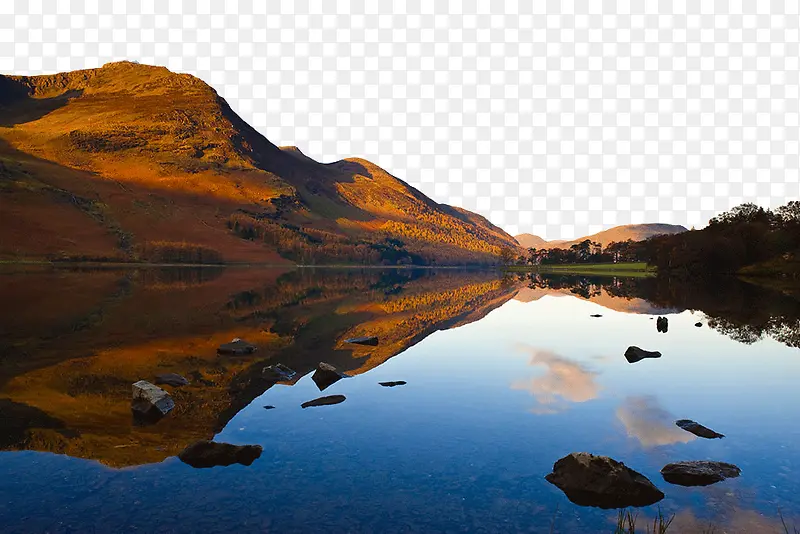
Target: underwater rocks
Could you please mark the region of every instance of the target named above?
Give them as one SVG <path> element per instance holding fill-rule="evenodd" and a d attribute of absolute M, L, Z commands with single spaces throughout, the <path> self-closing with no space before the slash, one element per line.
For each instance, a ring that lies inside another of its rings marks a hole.
<path fill-rule="evenodd" d="M 334 395 L 330 396 L 326 396 L 311 400 L 311 401 L 304 402 L 300 407 L 304 408 L 322 406 L 338 404 L 344 402 L 347 398 L 343 395 Z"/>
<path fill-rule="evenodd" d="M 320 391 L 322 391 L 334 383 L 343 378 L 348 378 L 348 375 L 339 371 L 334 366 L 320 361 L 316 370 L 312 376 L 312 379 Z"/>
<path fill-rule="evenodd" d="M 284 381 L 291 380 L 296 374 L 296 372 L 283 364 L 278 363 L 278 364 L 268 366 L 262 369 L 262 377 L 266 379 L 277 381 Z"/>
<path fill-rule="evenodd" d="M 626 351 L 624 355 L 628 362 L 629 363 L 636 363 L 644 359 L 653 358 L 661 358 L 661 353 L 657 351 L 647 351 L 635 346 L 630 346 Z"/>
<path fill-rule="evenodd" d="M 374 346 L 378 345 L 378 337 L 374 336 L 364 336 L 362 337 L 358 337 L 346 339 L 345 342 L 348 343 Z"/>
<path fill-rule="evenodd" d="M 238 464 L 248 466 L 261 456 L 263 449 L 258 445 L 236 445 L 225 443 L 219 443 L 207 440 L 201 440 L 186 447 L 178 456 L 181 461 L 195 468 L 209 468 L 217 466 L 227 466 Z"/>
<path fill-rule="evenodd" d="M 140 380 L 132 385 L 132 399 L 131 408 L 135 416 L 143 422 L 154 422 L 169 413 L 175 406 L 174 402 L 170 396 L 166 391 L 151 383 L 143 380 Z"/>
<path fill-rule="evenodd" d="M 220 354 L 235 355 L 235 356 L 251 354 L 256 351 L 257 347 L 254 345 L 239 338 L 234 338 L 231 342 L 220 345 L 217 351 Z"/>
<path fill-rule="evenodd" d="M 675 422 L 677 426 L 699 437 L 710 439 L 723 438 L 724 435 L 716 432 L 694 421 L 685 419 L 682 419 Z"/>
<path fill-rule="evenodd" d="M 712 461 L 684 461 L 668 464 L 662 468 L 661 473 L 666 482 L 683 486 L 707 486 L 726 479 L 738 477 L 741 473 L 740 468 L 735 465 L 729 463 Z"/>
<path fill-rule="evenodd" d="M 175 373 L 168 373 L 156 375 L 155 380 L 155 385 L 169 385 L 175 387 L 179 387 L 184 386 L 189 384 L 188 380 L 182 376 Z"/>
<path fill-rule="evenodd" d="M 552 473 L 548 474 L 545 478 L 564 492 L 568 499 L 574 503 L 583 506 L 592 506 L 602 508 L 618 508 L 648 506 L 663 499 L 664 495 L 649 479 L 612 458 L 581 452 L 571 454 L 555 462 Z"/>

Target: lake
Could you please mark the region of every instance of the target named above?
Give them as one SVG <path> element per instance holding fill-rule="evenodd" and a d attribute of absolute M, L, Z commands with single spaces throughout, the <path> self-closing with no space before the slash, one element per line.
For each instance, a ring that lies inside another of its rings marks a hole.
<path fill-rule="evenodd" d="M 610 456 L 645 475 L 666 495 L 657 505 L 637 509 L 641 528 L 658 513 L 675 517 L 671 532 L 784 532 L 781 519 L 800 528 L 800 348 L 800 302 L 797 291 L 785 292 L 734 279 L 706 281 L 516 274 L 504 276 L 488 271 L 388 269 L 85 269 L 5 267 L 0 273 L 0 521 L 2 532 L 614 532 L 618 511 L 576 505 L 544 478 L 559 458 L 580 451 Z M 131 415 L 131 383 L 172 371 L 192 382 L 181 388 L 166 386 L 177 406 L 165 418 L 145 426 Z M 218 442 L 263 446 L 262 455 L 251 464 L 195 469 L 176 457 L 188 444 L 211 438 Z M 659 473 L 664 464 L 685 460 L 717 460 L 737 464 L 742 476 L 702 488 L 668 484 Z M 320 361 L 350 375 L 321 391 L 311 377 Z M 723 439 L 703 439 L 675 426 L 676 419 L 692 419 L 726 435 Z M 217 346 L 239 337 L 258 346 L 257 352 L 245 356 L 217 355 Z M 277 384 L 263 377 L 263 367 L 280 362 L 298 373 Z M 623 353 L 632 344 L 663 355 L 629 364 Z M 304 408 L 300 404 L 324 395 L 345 395 L 341 404 Z M 378 336 L 376 347 L 345 342 L 356 336 Z M 657 331 L 658 316 L 668 317 L 668 332 Z M 406 381 L 404 386 L 382 387 L 384 381 Z"/>

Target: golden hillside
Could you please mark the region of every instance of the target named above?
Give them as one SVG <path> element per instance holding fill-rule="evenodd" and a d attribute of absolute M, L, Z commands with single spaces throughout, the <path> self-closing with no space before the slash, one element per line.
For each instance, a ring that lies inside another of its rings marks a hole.
<path fill-rule="evenodd" d="M 191 75 L 173 73 L 165 68 L 120 61 L 95 69 L 40 76 L 0 76 L 0 258 L 110 259 L 156 261 L 201 262 L 406 263 L 460 264 L 493 262 L 501 247 L 517 247 L 513 238 L 483 218 L 461 209 L 435 203 L 420 192 L 370 162 L 354 158 L 326 164 L 316 162 L 293 147 L 280 149 L 245 123 L 211 87 Z"/>
<path fill-rule="evenodd" d="M 642 241 L 657 235 L 674 234 L 688 231 L 684 226 L 656 223 L 647 224 L 635 224 L 618 226 L 590 235 L 571 240 L 558 240 L 548 241 L 538 236 L 531 234 L 521 234 L 514 237 L 521 247 L 528 248 L 546 249 L 557 248 L 562 248 L 566 249 L 587 239 L 599 243 L 604 247 L 613 242 L 623 242 L 628 240 L 637 241 Z"/>

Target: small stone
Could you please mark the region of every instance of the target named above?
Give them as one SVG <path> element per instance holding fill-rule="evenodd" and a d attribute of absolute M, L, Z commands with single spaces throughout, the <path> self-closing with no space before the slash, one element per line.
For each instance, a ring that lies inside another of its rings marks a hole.
<path fill-rule="evenodd" d="M 320 362 L 315 372 L 312 376 L 312 379 L 320 391 L 322 391 L 334 383 L 343 378 L 347 378 L 350 376 L 341 372 L 333 366 L 324 362 Z"/>
<path fill-rule="evenodd" d="M 407 381 L 390 381 L 386 382 L 379 382 L 379 386 L 380 385 L 384 387 L 392 387 L 406 385 Z"/>
<path fill-rule="evenodd" d="M 265 404 L 264 409 L 268 410 L 275 409 L 276 407 L 272 405 L 266 405 Z"/>
<path fill-rule="evenodd" d="M 175 373 L 167 373 L 165 374 L 156 375 L 155 382 L 158 386 L 163 384 L 168 385 L 175 387 L 179 387 L 189 385 L 189 381 L 182 376 Z"/>
<path fill-rule="evenodd" d="M 168 393 L 164 390 L 155 385 L 143 380 L 140 380 L 132 385 L 132 399 L 131 408 L 135 415 L 143 422 L 154 422 L 169 413 L 175 406 L 174 402 Z"/>
<path fill-rule="evenodd" d="M 682 419 L 675 422 L 677 426 L 699 437 L 710 439 L 723 438 L 724 435 L 716 432 L 694 421 L 685 419 Z"/>
<path fill-rule="evenodd" d="M 347 398 L 343 395 L 332 395 L 330 396 L 326 396 L 311 400 L 306 402 L 301 405 L 302 408 L 322 406 L 338 404 L 344 402 Z"/>
<path fill-rule="evenodd" d="M 644 359 L 653 358 L 661 358 L 661 353 L 657 351 L 647 351 L 635 346 L 630 346 L 626 351 L 624 355 L 628 362 L 629 363 L 636 363 Z"/>
<path fill-rule="evenodd" d="M 181 461 L 196 468 L 208 468 L 218 466 L 228 466 L 234 464 L 249 466 L 262 454 L 263 448 L 258 445 L 236 445 L 225 443 L 219 443 L 208 440 L 201 440 L 190 445 L 177 456 Z"/>
<path fill-rule="evenodd" d="M 589 316 L 593 318 L 598 318 L 602 317 L 602 314 L 593 314 L 591 315 Z"/>
<path fill-rule="evenodd" d="M 217 351 L 219 354 L 240 355 L 244 355 L 251 354 L 256 351 L 257 347 L 254 345 L 239 338 L 234 338 L 231 342 L 220 345 Z"/>
<path fill-rule="evenodd" d="M 292 379 L 296 374 L 296 372 L 283 364 L 278 363 L 278 364 L 268 366 L 263 369 L 262 376 L 267 379 L 278 381 L 287 381 Z"/>
<path fill-rule="evenodd" d="M 703 323 L 701 322 L 697 322 L 696 324 L 695 322 L 695 327 L 699 327 L 698 328 L 703 326 Z"/>

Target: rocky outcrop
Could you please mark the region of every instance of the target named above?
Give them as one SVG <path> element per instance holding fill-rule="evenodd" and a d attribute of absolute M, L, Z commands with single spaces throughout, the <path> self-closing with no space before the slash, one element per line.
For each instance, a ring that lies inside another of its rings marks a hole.
<path fill-rule="evenodd" d="M 156 375 L 155 380 L 155 384 L 160 385 L 169 385 L 175 387 L 179 387 L 188 385 L 189 381 L 184 377 L 175 373 L 167 373 Z"/>
<path fill-rule="evenodd" d="M 256 351 L 257 347 L 254 345 L 238 338 L 234 338 L 230 343 L 226 343 L 219 346 L 218 353 L 221 354 L 236 355 L 234 356 L 251 354 Z"/>
<path fill-rule="evenodd" d="M 624 355 L 628 362 L 629 363 L 635 363 L 640 361 L 644 359 L 653 358 L 661 358 L 661 353 L 657 351 L 647 351 L 635 346 L 630 346 L 626 351 Z"/>
<path fill-rule="evenodd" d="M 320 361 L 316 370 L 312 376 L 312 379 L 319 389 L 321 391 L 343 378 L 347 378 L 350 376 L 340 371 L 335 367 Z"/>
<path fill-rule="evenodd" d="M 707 438 L 708 439 L 723 438 L 724 435 L 716 432 L 694 421 L 685 419 L 682 419 L 675 422 L 677 426 L 699 437 Z"/>
<path fill-rule="evenodd" d="M 347 398 L 343 395 L 332 395 L 322 397 L 305 402 L 301 406 L 302 408 L 322 406 L 338 404 L 344 402 Z"/>
<path fill-rule="evenodd" d="M 263 448 L 258 445 L 236 445 L 225 443 L 219 443 L 208 440 L 201 440 L 190 445 L 177 456 L 181 461 L 195 468 L 208 468 L 218 466 L 228 466 L 234 464 L 249 466 L 262 454 Z"/>
<path fill-rule="evenodd" d="M 135 416 L 144 422 L 157 420 L 169 413 L 175 406 L 174 402 L 167 392 L 155 385 L 143 380 L 140 380 L 132 385 L 132 401 L 131 408 Z"/>
<path fill-rule="evenodd" d="M 729 478 L 733 478 L 737 477 L 741 474 L 741 470 L 736 465 L 724 462 L 708 461 L 685 461 L 667 464 L 661 471 L 664 480 L 672 484 L 684 486 L 705 486 L 713 484 Z"/>
<path fill-rule="evenodd" d="M 553 472 L 544 478 L 562 490 L 573 503 L 583 506 L 591 506 L 603 508 L 623 508 L 631 506 L 646 506 L 654 504 L 664 498 L 664 494 L 644 476 L 612 458 L 582 452 L 572 453 L 556 462 L 553 467 Z"/>

